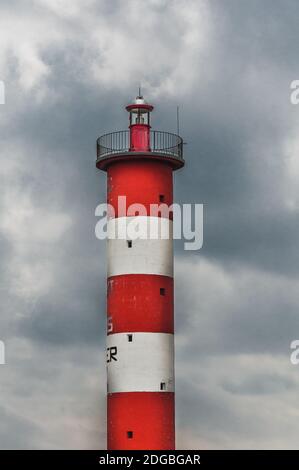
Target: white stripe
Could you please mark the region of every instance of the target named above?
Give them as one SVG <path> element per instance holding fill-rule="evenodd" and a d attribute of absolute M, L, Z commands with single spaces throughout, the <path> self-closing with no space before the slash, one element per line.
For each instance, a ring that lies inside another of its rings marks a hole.
<path fill-rule="evenodd" d="M 107 225 L 108 237 L 108 277 L 111 276 L 125 274 L 150 274 L 163 275 L 173 277 L 173 243 L 172 236 L 173 224 L 171 220 L 164 218 L 139 216 L 137 217 L 122 217 L 109 220 Z"/>
<path fill-rule="evenodd" d="M 108 393 L 141 391 L 158 392 L 174 392 L 174 337 L 172 334 L 160 333 L 131 333 L 133 341 L 129 341 L 129 333 L 118 333 L 107 336 L 107 367 Z"/>

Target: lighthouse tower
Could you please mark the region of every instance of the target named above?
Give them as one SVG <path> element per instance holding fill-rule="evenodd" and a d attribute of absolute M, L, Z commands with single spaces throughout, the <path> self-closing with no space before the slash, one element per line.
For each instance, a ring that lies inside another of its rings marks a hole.
<path fill-rule="evenodd" d="M 172 218 L 171 206 L 173 202 L 173 171 L 183 167 L 184 163 L 182 152 L 183 142 L 179 136 L 171 133 L 151 130 L 150 118 L 153 107 L 139 95 L 134 102 L 125 107 L 129 114 L 129 131 L 119 131 L 101 136 L 97 142 L 97 168 L 107 172 L 107 203 L 114 209 L 109 213 L 108 228 L 107 328 L 107 446 L 109 450 L 171 450 L 175 448 L 174 344 L 174 300 Z M 138 222 L 139 231 L 148 234 L 149 230 L 158 226 L 159 235 L 155 237 L 150 236 L 134 239 L 125 231 L 133 219 Z M 144 206 L 144 212 L 136 211 L 136 204 Z M 152 205 L 165 208 L 153 213 Z M 165 237 L 160 234 L 167 232 L 171 235 Z M 110 232 L 117 236 L 110 237 Z"/>

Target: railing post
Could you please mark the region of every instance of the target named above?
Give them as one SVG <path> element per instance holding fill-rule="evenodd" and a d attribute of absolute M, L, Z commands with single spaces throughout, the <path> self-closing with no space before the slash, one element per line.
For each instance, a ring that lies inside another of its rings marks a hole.
<path fill-rule="evenodd" d="M 160 152 L 180 158 L 183 158 L 183 141 L 180 136 L 171 133 L 151 130 L 150 133 L 150 147 L 152 152 Z M 127 152 L 130 150 L 130 135 L 129 131 L 125 130 L 106 134 L 98 138 L 97 143 L 97 157 L 100 158 L 104 155 L 110 155 L 108 154 Z"/>

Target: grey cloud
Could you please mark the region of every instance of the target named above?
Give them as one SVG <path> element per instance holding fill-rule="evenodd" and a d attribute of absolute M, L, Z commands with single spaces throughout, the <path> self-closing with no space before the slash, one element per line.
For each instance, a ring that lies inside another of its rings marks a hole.
<path fill-rule="evenodd" d="M 223 383 L 223 389 L 233 394 L 243 394 L 247 395 L 264 394 L 271 394 L 280 393 L 297 387 L 296 383 L 288 377 L 285 377 L 277 375 L 256 375 L 256 376 L 247 378 L 243 381 L 235 382 L 230 382 L 228 381 Z"/>
<path fill-rule="evenodd" d="M 24 253 L 16 243 L 5 235 L 0 244 L 4 288 L 1 292 L 2 315 L 0 336 L 5 337 L 8 345 L 17 338 L 30 344 L 27 361 L 21 361 L 22 349 L 15 351 L 1 384 L 10 402 L 2 411 L 0 448 L 57 448 L 96 447 L 105 445 L 104 399 L 105 371 L 97 360 L 102 357 L 105 331 L 105 244 L 94 239 L 95 205 L 105 200 L 105 175 L 95 170 L 95 140 L 101 133 L 127 128 L 127 115 L 122 106 L 135 95 L 140 78 L 144 83 L 145 97 L 157 104 L 153 119 L 153 128 L 176 131 L 175 108 L 180 103 L 181 131 L 185 139 L 186 168 L 175 175 L 176 201 L 205 203 L 204 248 L 198 253 L 183 252 L 181 243 L 177 243 L 176 298 L 178 379 L 177 383 L 178 441 L 187 428 L 198 448 L 205 439 L 208 447 L 274 446 L 296 446 L 291 434 L 298 435 L 293 394 L 296 390 L 295 370 L 288 370 L 289 343 L 298 332 L 298 210 L 289 211 L 285 203 L 289 193 L 288 179 L 285 173 L 285 141 L 296 128 L 297 111 L 289 105 L 289 82 L 297 77 L 297 2 L 230 2 L 192 2 L 194 24 L 184 16 L 184 2 L 150 2 L 137 8 L 133 2 L 97 2 L 78 17 L 69 18 L 39 2 L 26 2 L 25 30 L 20 43 L 34 41 L 29 32 L 37 31 L 36 14 L 45 30 L 37 56 L 51 71 L 31 89 L 24 89 L 20 82 L 24 65 L 12 45 L 6 56 L 8 102 L 1 131 L 6 158 L 22 162 L 12 179 L 3 178 L 3 188 L 14 185 L 24 197 L 29 195 L 34 206 L 47 215 L 60 212 L 69 216 L 73 225 L 56 241 L 32 242 Z M 9 266 L 16 260 L 29 271 L 37 261 L 54 279 L 49 289 L 29 297 L 14 290 L 15 272 L 9 283 Z M 241 363 L 240 354 L 249 354 L 258 365 L 256 375 L 220 378 L 221 367 L 233 368 L 229 355 Z M 210 29 L 202 46 L 192 39 L 201 27 L 194 12 L 203 5 L 208 5 Z M 145 11 L 150 29 L 138 34 L 138 44 L 126 43 L 125 58 L 121 45 L 133 31 L 132 25 Z M 259 365 L 259 355 L 285 358 L 284 369 L 265 372 Z M 28 419 L 20 419 L 24 405 L 35 418 L 34 402 L 40 403 L 36 426 Z M 110 25 L 108 43 L 105 30 L 96 35 L 95 21 Z M 205 361 L 224 359 L 224 366 L 205 370 Z M 52 413 L 45 411 L 49 398 L 45 389 L 53 383 Z M 117 77 L 105 54 L 105 45 L 111 48 L 112 64 L 118 64 Z M 61 417 L 63 433 L 58 435 L 53 414 Z M 149 64 L 148 53 L 159 46 L 156 60 Z M 12 15 L 12 2 L 0 6 Z M 70 435 L 72 416 L 76 421 L 74 436 Z M 111 67 L 110 78 L 100 79 Z M 192 375 L 183 364 L 192 364 Z M 202 268 L 198 271 L 197 259 L 202 261 Z M 207 387 L 197 385 L 202 378 Z M 53 366 L 53 355 L 60 367 Z M 132 63 L 133 73 L 125 66 Z M 280 440 L 280 434 L 291 437 Z M 97 74 L 92 66 L 99 66 Z"/>

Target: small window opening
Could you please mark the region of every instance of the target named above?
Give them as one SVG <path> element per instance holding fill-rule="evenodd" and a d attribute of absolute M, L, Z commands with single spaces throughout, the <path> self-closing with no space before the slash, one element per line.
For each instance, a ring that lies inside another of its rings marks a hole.
<path fill-rule="evenodd" d="M 132 241 L 131 240 L 127 240 L 127 244 L 128 248 L 132 248 Z"/>
<path fill-rule="evenodd" d="M 160 202 L 164 202 L 165 200 L 165 198 L 164 194 L 160 194 L 159 196 L 159 200 Z"/>
<path fill-rule="evenodd" d="M 165 288 L 160 288 L 160 294 L 161 296 L 165 296 Z"/>
<path fill-rule="evenodd" d="M 166 389 L 166 383 L 165 382 L 161 382 L 160 385 L 160 389 L 161 391 L 165 391 Z"/>
<path fill-rule="evenodd" d="M 127 431 L 127 437 L 128 439 L 132 439 L 133 437 L 133 431 Z"/>
<path fill-rule="evenodd" d="M 127 336 L 128 338 L 128 342 L 132 342 L 133 340 L 133 335 L 132 334 L 128 334 Z"/>

